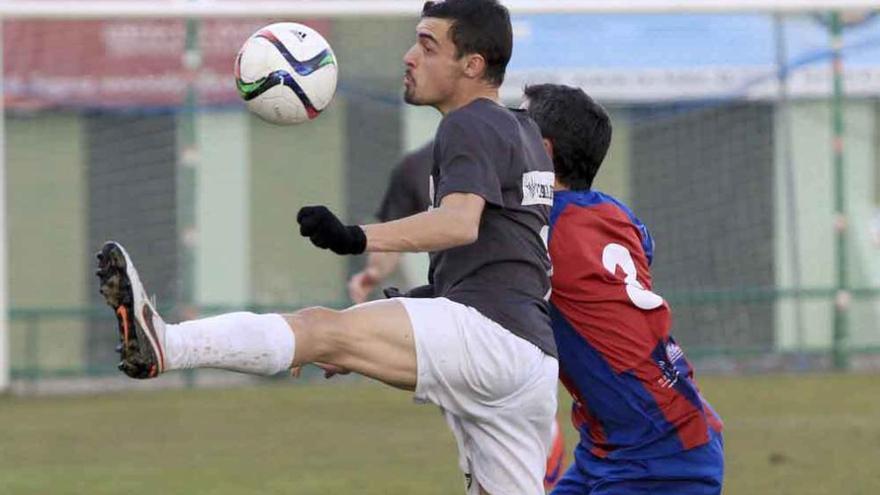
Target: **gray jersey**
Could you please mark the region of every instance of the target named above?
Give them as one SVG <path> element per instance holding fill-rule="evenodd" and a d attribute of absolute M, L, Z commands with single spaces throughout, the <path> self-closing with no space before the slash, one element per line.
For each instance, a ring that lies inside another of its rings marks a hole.
<path fill-rule="evenodd" d="M 487 99 L 479 99 L 446 115 L 440 124 L 436 135 L 431 183 L 432 204 L 436 207 L 446 195 L 457 192 L 477 194 L 487 201 L 479 227 L 479 239 L 472 244 L 432 253 L 429 278 L 434 286 L 434 294 L 472 307 L 518 336 L 534 344 L 549 355 L 557 356 L 548 313 L 549 277 L 550 264 L 546 248 L 547 224 L 553 196 L 553 166 L 544 149 L 538 126 L 522 111 L 507 109 Z"/>

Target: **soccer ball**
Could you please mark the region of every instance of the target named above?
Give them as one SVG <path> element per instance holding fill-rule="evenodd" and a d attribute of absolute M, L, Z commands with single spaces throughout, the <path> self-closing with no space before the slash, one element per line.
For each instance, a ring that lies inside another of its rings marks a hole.
<path fill-rule="evenodd" d="M 315 118 L 328 106 L 335 92 L 337 81 L 337 64 L 335 56 L 328 42 L 315 30 L 297 23 L 276 23 L 262 28 L 247 39 L 236 57 L 235 66 L 236 87 L 249 110 L 264 120 L 274 124 L 289 125 L 301 123 Z"/>

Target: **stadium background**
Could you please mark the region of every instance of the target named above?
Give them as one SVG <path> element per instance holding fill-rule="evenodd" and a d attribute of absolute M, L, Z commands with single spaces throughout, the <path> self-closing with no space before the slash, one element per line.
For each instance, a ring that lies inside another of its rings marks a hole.
<path fill-rule="evenodd" d="M 346 278 L 364 262 L 313 249 L 296 234 L 293 218 L 299 205 L 325 203 L 352 222 L 370 222 L 396 159 L 429 139 L 439 118 L 432 110 L 410 108 L 400 102 L 401 56 L 412 42 L 415 17 L 329 17 L 296 20 L 312 25 L 330 40 L 340 64 L 340 87 L 332 106 L 316 121 L 293 129 L 268 126 L 245 112 L 234 91 L 230 69 L 236 50 L 251 31 L 277 18 L 200 19 L 9 19 L 3 22 L 3 78 L 5 121 L 7 280 L 10 390 L 23 395 L 220 384 L 251 380 L 222 372 L 181 373 L 145 384 L 122 380 L 115 371 L 113 323 L 98 299 L 91 256 L 106 238 L 126 244 L 169 320 L 234 309 L 285 310 L 313 304 L 344 307 Z M 757 423 L 755 443 L 769 430 L 813 428 L 843 442 L 836 428 L 860 432 L 848 442 L 869 442 L 857 455 L 875 466 L 853 490 L 814 493 L 874 493 L 880 481 L 880 431 L 864 418 L 880 417 L 878 402 L 853 403 L 854 396 L 879 396 L 875 375 L 810 376 L 801 373 L 839 371 L 870 373 L 880 368 L 880 98 L 880 18 L 864 13 L 803 13 L 534 14 L 514 16 L 515 51 L 503 97 L 515 106 L 524 83 L 553 81 L 580 85 L 610 109 L 616 130 L 611 154 L 600 173 L 596 187 L 629 203 L 651 230 L 657 242 L 654 270 L 656 290 L 673 304 L 675 335 L 701 371 L 749 378 L 710 378 L 709 399 L 735 404 L 719 411 L 736 426 L 743 416 Z M 803 404 L 803 410 L 781 408 L 777 419 L 737 414 L 757 399 L 799 392 L 781 404 Z M 42 404 L 59 413 L 71 403 L 2 399 L 9 421 Z M 827 402 L 838 402 L 840 420 L 824 426 L 808 421 Z M 761 466 L 784 464 L 790 455 L 761 452 Z M 802 486 L 783 484 L 772 493 L 808 493 L 817 483 Z M 100 417 L 114 405 L 84 405 L 84 417 Z M 36 440 L 11 434 L 3 439 L 18 448 Z M 186 396 L 163 391 L 156 400 L 184 401 Z M 737 485 L 746 493 L 770 493 L 765 486 Z M 363 395 L 362 384 L 348 382 L 345 394 Z M 816 444 L 787 439 L 789 447 L 819 448 Z M 758 445 L 734 444 L 734 452 L 751 452 Z M 0 466 L 0 484 L 17 478 Z M 835 55 L 841 56 L 839 79 L 833 70 Z M 798 372 L 793 381 L 770 374 Z M 35 432 L 37 442 L 47 440 L 48 430 Z M 725 389 L 743 394 L 725 400 Z"/>

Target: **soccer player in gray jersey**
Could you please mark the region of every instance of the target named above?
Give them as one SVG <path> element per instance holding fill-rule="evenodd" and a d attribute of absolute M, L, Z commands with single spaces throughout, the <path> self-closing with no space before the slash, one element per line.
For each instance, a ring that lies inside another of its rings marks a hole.
<path fill-rule="evenodd" d="M 389 183 L 376 216 L 379 221 L 386 222 L 410 216 L 427 210 L 429 195 L 429 177 L 433 167 L 433 140 L 418 149 L 405 155 L 392 171 Z M 352 276 L 348 286 L 350 298 L 356 303 L 366 302 L 367 298 L 402 262 L 401 252 L 370 252 L 364 268 Z M 565 460 L 565 448 L 562 430 L 557 421 L 553 428 L 552 447 L 547 459 L 544 480 L 545 491 L 551 490 L 563 473 Z M 422 294 L 432 295 L 433 287 L 417 287 L 415 291 L 422 290 Z M 401 295 L 396 288 L 388 288 L 383 292 L 390 298 L 394 294 Z M 415 297 L 419 293 L 410 291 L 404 295 L 407 297 Z M 427 271 L 427 267 L 419 273 L 424 277 Z M 331 370 L 326 374 L 329 378 L 334 374 Z"/>
<path fill-rule="evenodd" d="M 344 255 L 372 252 L 432 251 L 431 275 L 435 298 L 394 298 L 358 305 L 342 311 L 316 307 L 285 315 L 241 312 L 167 325 L 156 312 L 126 251 L 117 242 L 106 243 L 98 257 L 101 291 L 117 315 L 122 357 L 120 368 L 134 378 L 151 378 L 169 370 L 206 367 L 269 375 L 315 362 L 330 370 L 349 370 L 414 393 L 415 400 L 439 405 L 459 445 L 460 466 L 467 476 L 469 493 L 542 495 L 542 479 L 556 407 L 557 359 L 548 313 L 549 265 L 545 242 L 553 185 L 553 165 L 543 149 L 540 131 L 527 114 L 500 106 L 498 93 L 512 49 L 512 31 L 508 11 L 495 0 L 452 0 L 425 4 L 416 29 L 417 40 L 405 56 L 405 99 L 409 104 L 433 106 L 444 115 L 435 138 L 430 210 L 395 221 L 361 226 L 344 224 L 324 206 L 303 207 L 297 215 L 301 233 L 317 246 Z"/>

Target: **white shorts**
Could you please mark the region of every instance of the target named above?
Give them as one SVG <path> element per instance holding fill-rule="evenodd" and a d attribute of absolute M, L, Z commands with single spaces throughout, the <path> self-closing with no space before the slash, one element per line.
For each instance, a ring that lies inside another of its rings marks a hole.
<path fill-rule="evenodd" d="M 468 494 L 478 494 L 478 485 L 492 495 L 544 495 L 543 482 L 557 404 L 558 362 L 531 343 L 511 333 L 473 308 L 443 298 L 399 299 L 407 311 L 413 327 L 417 361 L 418 375 L 414 399 L 421 403 L 429 402 L 439 406 L 455 436 L 459 450 L 459 463 L 468 483 Z"/>

